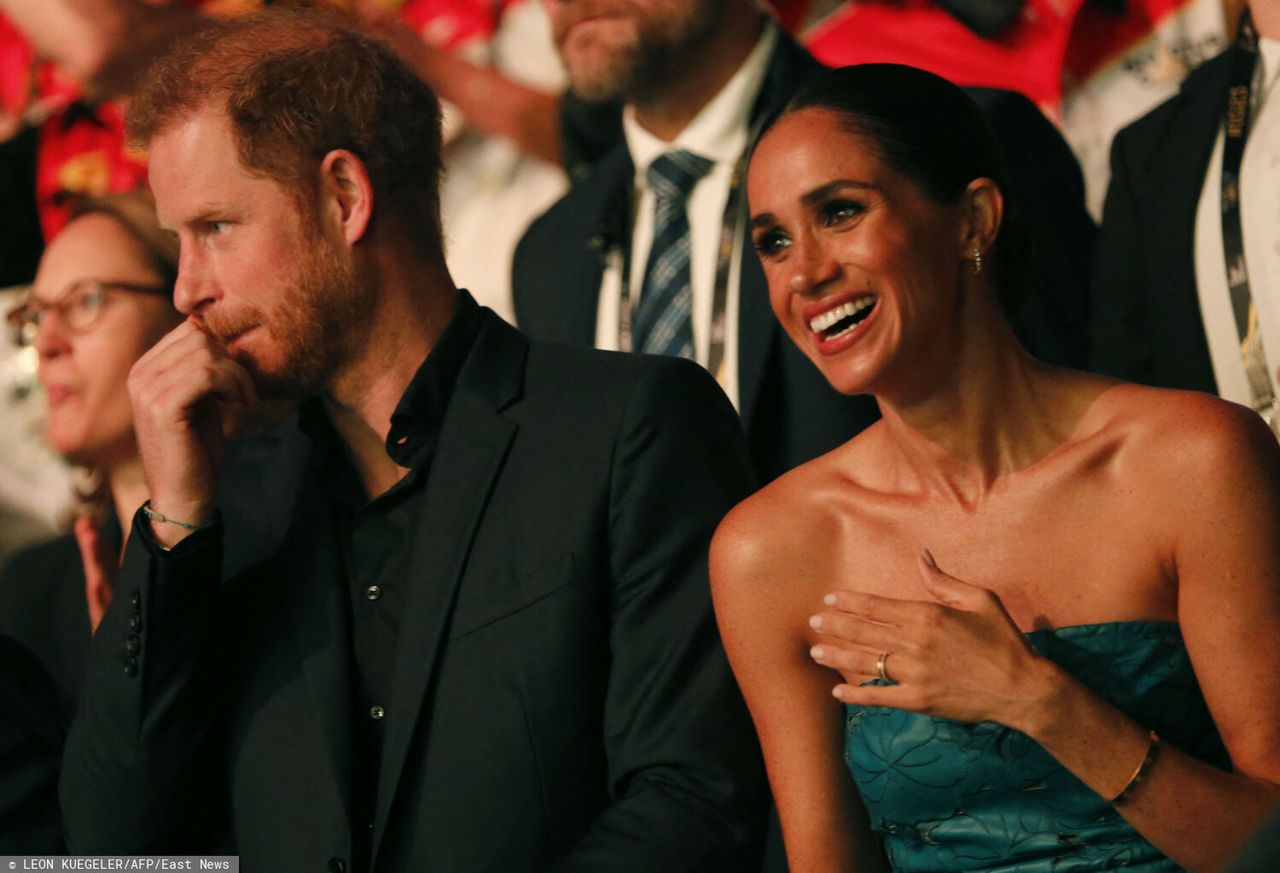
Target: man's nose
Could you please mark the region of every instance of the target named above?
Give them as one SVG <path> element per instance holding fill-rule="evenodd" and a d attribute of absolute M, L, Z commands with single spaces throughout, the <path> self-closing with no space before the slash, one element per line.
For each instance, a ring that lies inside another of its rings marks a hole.
<path fill-rule="evenodd" d="M 213 286 L 208 277 L 208 266 L 203 257 L 191 247 L 183 246 L 179 258 L 179 268 L 174 287 L 174 306 L 186 316 L 198 312 L 209 304 L 214 299 Z"/>

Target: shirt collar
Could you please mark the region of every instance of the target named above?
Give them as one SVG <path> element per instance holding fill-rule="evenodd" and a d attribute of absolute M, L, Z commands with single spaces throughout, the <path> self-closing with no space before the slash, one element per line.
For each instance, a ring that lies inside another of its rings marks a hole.
<path fill-rule="evenodd" d="M 460 290 L 453 318 L 410 383 L 392 415 L 386 445 L 387 453 L 399 466 L 417 468 L 433 454 L 449 399 L 478 333 L 481 322 L 481 309 L 468 292 Z"/>
<path fill-rule="evenodd" d="M 634 107 L 628 104 L 623 110 L 623 127 L 628 150 L 635 166 L 637 188 L 648 188 L 645 174 L 651 162 L 662 154 L 675 149 L 685 149 L 717 163 L 735 163 L 746 149 L 752 110 L 767 73 L 770 59 L 778 39 L 776 25 L 770 20 L 765 23 L 756 45 L 732 78 L 699 112 L 673 142 L 665 142 L 643 128 L 636 119 Z"/>
<path fill-rule="evenodd" d="M 1259 75 L 1260 73 L 1259 103 L 1267 98 L 1275 86 L 1278 74 L 1280 74 L 1280 40 L 1273 39 L 1268 37 L 1260 37 L 1259 42 Z"/>
<path fill-rule="evenodd" d="M 449 400 L 482 324 L 482 310 L 466 290 L 459 292 L 454 314 L 449 324 L 411 380 L 392 414 L 386 445 L 388 456 L 399 466 L 415 470 L 427 464 L 433 455 Z M 317 444 L 320 454 L 332 456 L 334 452 L 343 452 L 344 447 L 329 421 L 320 400 L 313 397 L 299 408 L 299 427 Z"/>

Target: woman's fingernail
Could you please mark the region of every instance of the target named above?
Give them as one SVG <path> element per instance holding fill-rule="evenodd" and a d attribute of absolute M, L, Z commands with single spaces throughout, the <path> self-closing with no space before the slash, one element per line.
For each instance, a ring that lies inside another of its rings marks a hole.
<path fill-rule="evenodd" d="M 825 650 L 820 646 L 813 646 L 810 651 L 811 657 L 816 660 L 821 660 L 825 655 Z"/>
<path fill-rule="evenodd" d="M 825 605 L 832 606 L 836 605 L 836 601 L 837 599 L 835 594 L 828 594 L 823 597 L 823 602 Z"/>
<path fill-rule="evenodd" d="M 809 619 L 809 624 L 812 629 L 820 629 L 822 625 L 822 617 L 819 615 L 814 615 Z"/>

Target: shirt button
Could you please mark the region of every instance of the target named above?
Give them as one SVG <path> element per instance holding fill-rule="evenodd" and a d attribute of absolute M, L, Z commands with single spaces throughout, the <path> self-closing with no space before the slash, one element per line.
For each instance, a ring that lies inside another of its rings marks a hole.
<path fill-rule="evenodd" d="M 140 610 L 142 603 L 142 598 L 140 592 L 134 592 L 131 597 L 131 606 L 135 611 Z"/>
<path fill-rule="evenodd" d="M 333 857 L 328 861 L 328 870 L 332 873 L 345 873 L 346 869 L 346 865 L 342 858 Z"/>
<path fill-rule="evenodd" d="M 385 709 L 379 705 L 375 705 L 370 708 L 369 713 L 370 717 L 374 720 L 382 720 L 385 714 Z"/>
<path fill-rule="evenodd" d="M 142 618 L 140 614 L 135 613 L 130 616 L 130 627 L 133 631 L 137 632 L 141 631 L 143 624 Z"/>
<path fill-rule="evenodd" d="M 127 655 L 136 655 L 139 651 L 141 647 L 140 639 L 136 634 L 132 634 L 127 637 L 125 644 L 125 651 Z"/>
<path fill-rule="evenodd" d="M 377 601 L 382 595 L 382 589 L 377 585 L 371 585 L 366 589 L 365 596 L 368 601 Z"/>
<path fill-rule="evenodd" d="M 136 659 L 132 657 L 128 657 L 124 659 L 124 671 L 128 676 L 133 677 L 137 675 L 138 671 L 138 663 Z"/>

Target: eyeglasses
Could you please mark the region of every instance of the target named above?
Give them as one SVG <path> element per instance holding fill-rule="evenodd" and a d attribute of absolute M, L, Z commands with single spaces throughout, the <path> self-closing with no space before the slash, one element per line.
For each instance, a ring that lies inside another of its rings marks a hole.
<path fill-rule="evenodd" d="M 80 334 L 88 331 L 100 320 L 109 292 L 118 291 L 167 296 L 172 289 L 163 285 L 146 285 L 124 282 L 83 279 L 70 284 L 56 301 L 29 300 L 6 315 L 6 321 L 14 343 L 22 347 L 33 345 L 40 327 L 49 311 L 56 310 L 65 328 L 73 333 Z"/>

